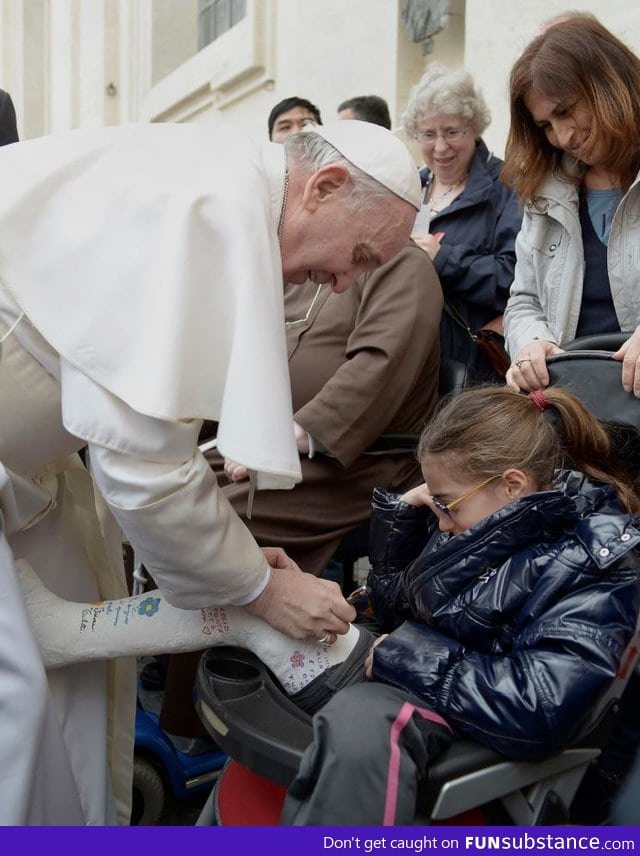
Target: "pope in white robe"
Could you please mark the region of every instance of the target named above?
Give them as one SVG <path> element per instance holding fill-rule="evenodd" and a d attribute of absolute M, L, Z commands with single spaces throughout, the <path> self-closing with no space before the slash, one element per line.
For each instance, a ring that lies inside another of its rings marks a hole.
<path fill-rule="evenodd" d="M 389 190 L 388 223 L 354 224 L 351 259 L 344 257 L 345 183 L 333 167 L 301 169 L 287 159 L 286 146 L 259 146 L 223 125 L 144 125 L 66 133 L 5 147 L 0 154 L 0 524 L 0 825 L 79 825 L 129 822 L 135 687 L 132 662 L 79 664 L 45 675 L 15 577 L 15 559 L 26 560 L 52 591 L 69 600 L 90 601 L 126 595 L 121 559 L 121 531 L 172 605 L 190 609 L 225 603 L 244 605 L 295 635 L 345 631 L 353 612 L 334 585 L 300 573 L 281 557 L 266 557 L 225 499 L 196 444 L 203 418 L 219 421 L 219 450 L 254 473 L 255 488 L 291 487 L 301 476 L 294 436 L 283 321 L 283 278 L 329 277 L 338 291 L 365 269 L 382 263 L 404 244 L 419 202 L 419 182 L 409 155 L 391 135 L 374 126 L 355 122 L 352 130 L 323 131 L 343 155 L 368 149 L 359 167 Z M 291 603 L 269 594 L 286 571 Z M 91 475 L 76 453 L 86 445 Z M 377 171 L 371 151 L 385 164 Z M 335 235 L 320 230 L 334 222 Z"/>

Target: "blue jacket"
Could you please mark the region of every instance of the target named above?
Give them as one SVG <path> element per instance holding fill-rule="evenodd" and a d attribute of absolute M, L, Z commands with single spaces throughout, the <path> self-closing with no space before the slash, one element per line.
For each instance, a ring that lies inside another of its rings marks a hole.
<path fill-rule="evenodd" d="M 370 579 L 376 615 L 390 635 L 375 648 L 373 678 L 400 687 L 420 697 L 431 708 L 443 716 L 459 732 L 510 757 L 534 760 L 577 741 L 587 729 L 590 712 L 610 686 L 635 627 L 640 604 L 640 521 L 624 511 L 611 487 L 589 482 L 581 473 L 560 473 L 557 489 L 537 493 L 511 503 L 462 534 L 452 537 L 440 534 L 428 509 L 410 507 L 382 489 L 374 492 Z"/>
<path fill-rule="evenodd" d="M 500 182 L 501 160 L 490 153 L 483 141 L 479 139 L 464 190 L 456 199 L 431 221 L 430 233 L 445 232 L 433 264 L 440 279 L 446 301 L 454 306 L 473 331 L 503 312 L 514 276 L 515 261 L 515 240 L 522 222 L 522 209 L 514 193 Z M 477 348 L 465 332 L 443 315 L 442 352 L 445 357 L 452 357 L 477 364 Z M 425 168 L 420 173 L 422 183 L 426 188 L 431 180 L 431 172 Z"/>

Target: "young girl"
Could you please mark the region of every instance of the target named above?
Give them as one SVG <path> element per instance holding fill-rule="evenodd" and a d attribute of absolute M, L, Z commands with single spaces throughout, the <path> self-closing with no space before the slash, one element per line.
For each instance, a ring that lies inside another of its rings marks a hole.
<path fill-rule="evenodd" d="M 430 762 L 460 734 L 513 758 L 534 760 L 574 743 L 589 729 L 589 713 L 611 685 L 634 630 L 640 603 L 640 530 L 635 519 L 640 500 L 619 465 L 606 431 L 571 394 L 556 387 L 522 396 L 506 387 L 479 387 L 468 390 L 445 405 L 425 430 L 417 449 L 426 483 L 401 496 L 378 490 L 374 493 L 370 577 L 372 603 L 382 634 L 375 642 L 357 625 L 332 647 L 317 642 L 305 646 L 281 636 L 277 652 L 269 642 L 275 630 L 245 617 L 235 640 L 228 631 L 236 614 L 227 608 L 197 614 L 196 625 L 211 627 L 205 644 L 247 644 L 270 665 L 291 694 L 313 708 L 335 693 L 315 715 L 315 737 L 290 788 L 282 815 L 283 824 L 408 825 L 413 818 L 417 782 Z M 77 649 L 82 636 L 77 621 L 90 622 L 97 607 L 54 601 L 37 586 L 26 595 L 43 648 L 52 647 L 42 636 L 42 613 L 52 636 L 68 625 L 66 648 Z M 135 602 L 135 625 L 146 631 L 167 607 L 154 592 Z M 145 652 L 144 632 L 127 647 L 132 628 L 120 620 L 110 653 Z M 318 661 L 309 679 L 289 678 L 301 657 Z M 164 624 L 164 649 L 177 631 Z M 174 623 L 194 615 L 177 609 Z M 100 609 L 126 609 L 127 601 Z M 87 656 L 87 641 L 76 655 Z"/>

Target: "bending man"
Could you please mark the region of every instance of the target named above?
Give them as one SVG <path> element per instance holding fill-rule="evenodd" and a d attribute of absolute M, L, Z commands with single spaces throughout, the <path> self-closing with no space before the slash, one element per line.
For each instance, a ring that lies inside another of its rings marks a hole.
<path fill-rule="evenodd" d="M 354 612 L 334 585 L 302 573 L 279 549 L 264 554 L 225 500 L 196 444 L 202 419 L 218 420 L 220 450 L 249 469 L 256 487 L 292 486 L 301 476 L 294 437 L 282 315 L 282 284 L 314 278 L 341 292 L 361 273 L 386 263 L 406 242 L 419 199 L 415 167 L 405 148 L 386 131 L 366 124 L 340 122 L 293 137 L 286 145 L 257 146 L 224 125 L 148 125 L 73 132 L 23 143 L 0 152 L 0 344 L 0 404 L 4 415 L 0 443 L 0 505 L 4 533 L 0 546 L 0 632 L 12 642 L 0 659 L 3 716 L 0 749 L 0 824 L 74 824 L 126 822 L 130 789 L 135 681 L 80 663 L 46 676 L 30 629 L 15 574 L 15 558 L 24 558 L 58 596 L 92 599 L 125 595 L 119 540 L 121 528 L 169 602 L 184 609 L 231 603 L 243 607 L 294 638 L 346 633 Z M 76 454 L 88 445 L 92 479 Z"/>

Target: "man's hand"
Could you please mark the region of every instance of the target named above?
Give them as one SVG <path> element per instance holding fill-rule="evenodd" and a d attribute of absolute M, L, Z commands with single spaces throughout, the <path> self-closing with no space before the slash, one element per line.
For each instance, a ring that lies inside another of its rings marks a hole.
<path fill-rule="evenodd" d="M 634 396 L 640 398 L 640 327 L 637 327 L 635 331 L 619 350 L 612 355 L 614 359 L 622 361 L 622 384 L 624 389 L 628 392 L 633 392 Z"/>
<path fill-rule="evenodd" d="M 248 474 L 247 470 L 244 466 L 225 457 L 224 462 L 224 471 L 229 481 L 236 482 L 244 480 L 248 478 Z"/>
<path fill-rule="evenodd" d="M 412 240 L 424 251 L 428 254 L 432 261 L 434 260 L 441 246 L 441 239 L 445 233 L 428 234 L 420 233 L 415 233 L 411 235 Z"/>
<path fill-rule="evenodd" d="M 300 454 L 305 455 L 309 454 L 309 438 L 305 429 L 294 420 L 294 431 L 297 447 Z"/>
<path fill-rule="evenodd" d="M 533 341 L 520 351 L 507 372 L 506 377 L 506 384 L 515 390 L 529 392 L 545 388 L 549 383 L 549 377 L 546 365 L 546 358 L 554 354 L 561 353 L 562 349 L 553 343 L 546 341 Z"/>
<path fill-rule="evenodd" d="M 258 616 L 283 633 L 295 639 L 315 638 L 319 639 L 328 634 L 342 635 L 348 631 L 350 622 L 356 618 L 356 611 L 344 598 L 337 583 L 321 579 L 301 571 L 297 565 L 282 551 L 291 566 L 283 566 L 283 558 L 279 559 L 280 564 L 274 565 L 268 560 L 273 570 L 270 582 L 256 600 L 246 605 L 245 609 L 252 614 Z"/>

